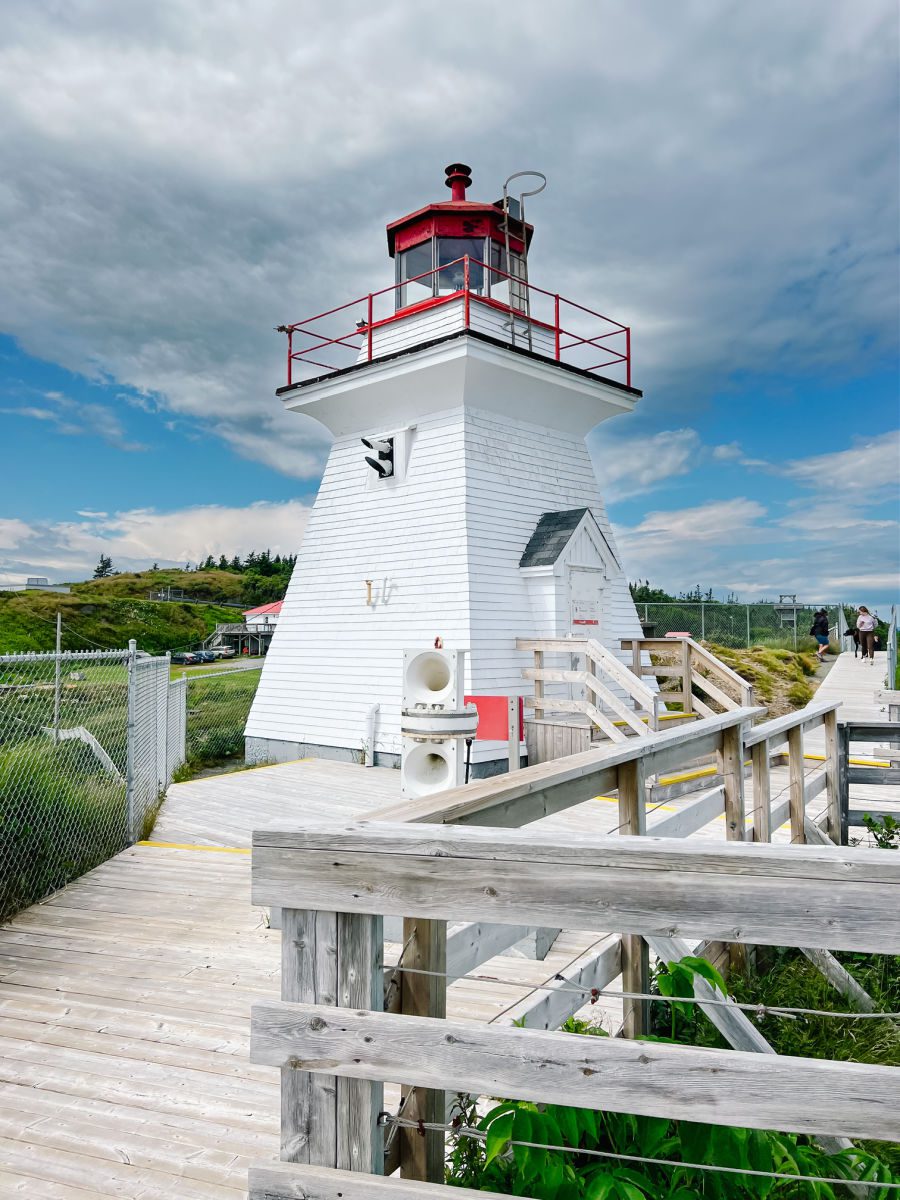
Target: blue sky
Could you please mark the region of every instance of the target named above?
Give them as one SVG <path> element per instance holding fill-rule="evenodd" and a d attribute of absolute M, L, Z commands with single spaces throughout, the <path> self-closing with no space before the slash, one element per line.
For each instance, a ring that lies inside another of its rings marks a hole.
<path fill-rule="evenodd" d="M 36 572 L 58 579 L 85 576 L 102 552 L 123 569 L 260 548 L 295 552 L 328 448 L 321 429 L 279 407 L 283 343 L 272 327 L 390 282 L 384 223 L 442 194 L 442 165 L 459 157 L 473 165 L 472 197 L 494 199 L 504 175 L 528 165 L 547 171 L 551 185 L 533 203 L 532 280 L 633 325 L 636 384 L 646 392 L 634 415 L 604 424 L 589 440 L 629 574 L 675 590 L 698 584 L 751 599 L 783 592 L 885 606 L 898 596 L 898 83 L 896 6 L 875 0 L 862 7 L 797 3 L 615 3 L 562 0 L 549 30 L 542 4 L 526 2 L 513 30 L 503 14 L 468 4 L 484 35 L 472 43 L 461 20 L 441 26 L 442 5 L 426 0 L 415 23 L 404 3 L 293 5 L 269 0 L 243 13 L 223 0 L 196 7 L 174 0 L 139 8 L 78 0 L 62 11 L 48 0 L 12 2 L 0 43 L 0 214 L 5 232 L 0 247 L 0 582 Z"/>

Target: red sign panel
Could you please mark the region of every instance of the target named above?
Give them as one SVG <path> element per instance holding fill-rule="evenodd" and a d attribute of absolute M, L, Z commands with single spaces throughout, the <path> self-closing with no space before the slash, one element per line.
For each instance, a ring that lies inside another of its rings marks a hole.
<path fill-rule="evenodd" d="M 475 740 L 487 740 L 507 742 L 509 738 L 509 725 L 508 714 L 510 697 L 504 696 L 465 696 L 465 703 L 475 705 L 479 714 L 479 722 Z M 524 707 L 522 697 L 514 697 L 518 704 L 519 740 L 524 740 Z"/>

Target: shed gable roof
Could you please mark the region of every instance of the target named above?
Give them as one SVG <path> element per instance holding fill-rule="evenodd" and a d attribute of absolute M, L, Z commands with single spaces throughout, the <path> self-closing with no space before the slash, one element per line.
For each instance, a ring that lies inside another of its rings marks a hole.
<path fill-rule="evenodd" d="M 570 539 L 589 509 L 585 507 L 576 509 L 546 513 L 542 515 L 527 545 L 519 563 L 520 568 L 553 565 L 561 555 Z"/>

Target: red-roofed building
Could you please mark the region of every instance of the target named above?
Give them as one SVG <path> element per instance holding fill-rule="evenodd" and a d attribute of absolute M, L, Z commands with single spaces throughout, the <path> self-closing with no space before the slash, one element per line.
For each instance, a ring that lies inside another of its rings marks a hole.
<path fill-rule="evenodd" d="M 282 600 L 243 611 L 248 629 L 254 631 L 261 627 L 275 626 L 282 607 Z"/>
<path fill-rule="evenodd" d="M 243 621 L 239 623 L 218 624 L 214 632 L 204 643 L 204 647 L 228 655 L 247 655 L 254 656 L 263 655 L 267 653 L 282 607 L 282 600 L 243 611 Z"/>

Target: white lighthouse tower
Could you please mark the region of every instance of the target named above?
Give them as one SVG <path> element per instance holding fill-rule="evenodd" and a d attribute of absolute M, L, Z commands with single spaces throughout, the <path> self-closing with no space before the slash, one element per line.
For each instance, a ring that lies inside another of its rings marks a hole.
<path fill-rule="evenodd" d="M 288 383 L 277 392 L 286 408 L 316 418 L 335 438 L 246 728 L 248 761 L 280 761 L 312 755 L 357 761 L 372 745 L 379 766 L 400 763 L 403 651 L 442 644 L 465 653 L 465 693 L 473 695 L 519 695 L 526 656 L 515 649 L 516 637 L 592 636 L 617 653 L 620 639 L 642 635 L 584 439 L 600 421 L 632 410 L 641 393 L 631 386 L 629 329 L 528 281 L 527 252 L 533 231 L 515 201 L 484 203 L 468 200 L 469 167 L 455 163 L 446 171 L 451 200 L 427 205 L 388 225 L 388 248 L 396 266 L 393 285 L 283 330 L 288 334 Z M 503 768 L 506 743 L 477 742 L 473 762 L 475 775 Z"/>

